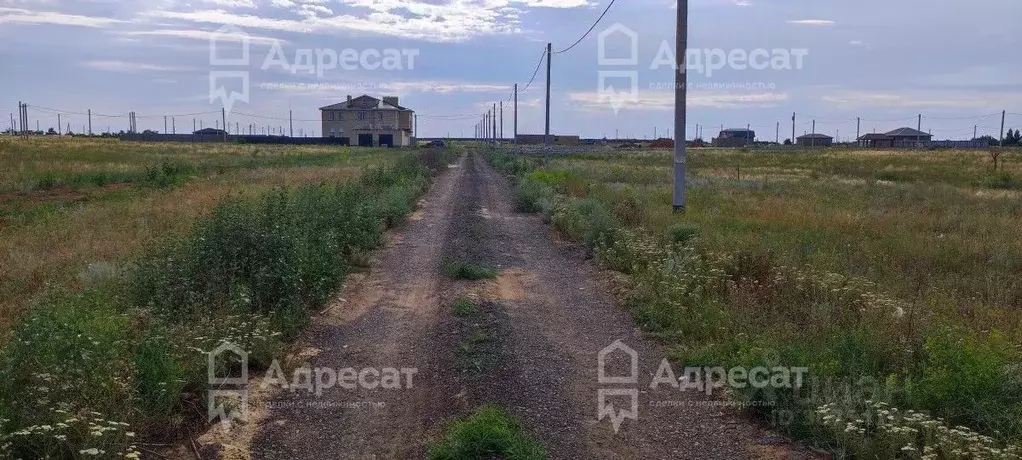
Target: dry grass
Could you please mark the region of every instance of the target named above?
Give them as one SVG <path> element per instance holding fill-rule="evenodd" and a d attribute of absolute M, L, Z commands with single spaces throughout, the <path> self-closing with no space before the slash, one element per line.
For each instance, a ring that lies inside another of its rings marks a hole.
<path fill-rule="evenodd" d="M 199 164 L 225 158 L 250 158 L 255 151 L 267 158 L 279 158 L 284 155 L 311 155 L 320 166 L 303 166 L 304 157 L 295 158 L 291 167 L 248 165 L 206 175 L 189 177 L 180 187 L 154 188 L 138 186 L 96 187 L 63 196 L 56 194 L 40 208 L 33 202 L 43 191 L 17 195 L 15 199 L 0 203 L 0 210 L 16 210 L 23 205 L 29 209 L 13 215 L 5 222 L 0 215 L 0 336 L 16 322 L 32 299 L 49 285 L 74 288 L 160 238 L 184 233 L 193 221 L 225 197 L 241 195 L 251 196 L 276 188 L 335 181 L 357 175 L 361 167 L 387 160 L 380 157 L 338 149 L 265 146 L 233 146 L 177 144 L 127 144 L 106 140 L 67 140 L 33 139 L 14 146 L 8 140 L 0 146 L 0 164 L 19 163 L 27 166 L 13 172 L 3 167 L 4 175 L 0 182 L 5 187 L 24 183 L 26 176 L 56 171 L 79 173 L 85 171 L 142 171 L 153 157 L 170 158 L 188 164 Z M 81 153 L 87 160 L 70 160 Z"/>

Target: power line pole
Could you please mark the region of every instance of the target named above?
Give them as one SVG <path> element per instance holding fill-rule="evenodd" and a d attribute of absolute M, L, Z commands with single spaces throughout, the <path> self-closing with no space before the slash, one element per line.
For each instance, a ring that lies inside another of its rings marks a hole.
<path fill-rule="evenodd" d="M 164 116 L 164 134 L 167 134 L 168 123 L 167 122 L 167 116 Z"/>
<path fill-rule="evenodd" d="M 797 113 L 793 112 L 792 119 L 792 134 L 790 140 L 793 144 L 795 142 L 796 124 L 796 114 Z"/>
<path fill-rule="evenodd" d="M 498 132 L 497 127 L 497 104 L 493 104 L 492 129 L 491 137 L 493 142 L 496 143 L 497 136 Z"/>
<path fill-rule="evenodd" d="M 545 132 L 544 143 L 548 148 L 551 144 L 550 133 L 550 127 L 551 85 L 551 71 L 552 49 L 552 43 L 547 43 L 547 53 L 546 51 L 547 59 L 546 93 L 545 116 Z"/>
<path fill-rule="evenodd" d="M 916 147 L 921 149 L 921 121 L 922 115 L 920 114 L 918 115 L 917 130 L 917 143 Z"/>
<path fill-rule="evenodd" d="M 677 9 L 676 55 L 675 84 L 675 128 L 673 207 L 675 212 L 684 212 L 686 205 L 686 169 L 687 165 L 686 136 L 687 82 L 687 67 L 686 56 L 688 33 L 688 0 L 678 0 Z"/>
<path fill-rule="evenodd" d="M 517 144 L 518 124 L 518 86 L 517 82 L 514 86 L 514 104 L 513 125 L 514 143 Z"/>
<path fill-rule="evenodd" d="M 503 141 L 504 138 L 503 133 L 504 122 L 503 121 L 503 101 L 500 101 L 499 106 L 500 111 L 499 114 L 499 124 L 500 122 L 499 135 L 500 141 Z"/>
<path fill-rule="evenodd" d="M 224 142 L 227 142 L 227 131 L 226 116 L 226 112 L 224 107 L 222 107 L 222 119 L 224 126 L 224 132 L 223 136 Z"/>
<path fill-rule="evenodd" d="M 775 143 L 778 143 L 779 145 L 779 122 L 776 122 L 775 133 Z"/>
<path fill-rule="evenodd" d="M 91 113 L 91 109 L 89 109 L 88 112 L 88 135 L 90 136 L 93 134 L 92 127 Z"/>
<path fill-rule="evenodd" d="M 58 135 L 62 136 L 64 134 L 63 133 L 60 128 L 62 124 L 61 121 L 61 114 L 58 113 L 57 116 L 57 127 Z"/>
<path fill-rule="evenodd" d="M 974 133 L 973 140 L 977 139 L 978 127 L 978 125 L 974 125 Z"/>
<path fill-rule="evenodd" d="M 172 134 L 175 134 L 176 136 L 176 119 L 172 117 L 171 121 L 172 123 L 171 128 L 172 126 Z"/>
<path fill-rule="evenodd" d="M 1002 112 L 1002 119 L 1001 123 L 1000 140 L 999 144 L 1002 148 L 1003 147 L 1004 143 L 1004 130 L 1006 115 L 1006 110 Z"/>
<path fill-rule="evenodd" d="M 11 127 L 10 133 L 13 137 L 16 131 L 15 121 L 14 120 L 13 113 L 10 113 L 10 117 Z"/>
<path fill-rule="evenodd" d="M 857 122 L 856 139 L 857 144 L 859 141 L 861 125 L 861 117 L 857 117 Z"/>
<path fill-rule="evenodd" d="M 294 137 L 293 120 L 293 111 L 289 109 L 289 137 Z"/>

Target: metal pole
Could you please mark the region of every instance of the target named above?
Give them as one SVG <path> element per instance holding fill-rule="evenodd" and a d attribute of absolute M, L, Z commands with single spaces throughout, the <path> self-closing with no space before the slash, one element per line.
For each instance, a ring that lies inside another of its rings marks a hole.
<path fill-rule="evenodd" d="M 501 142 L 504 138 L 503 133 L 504 122 L 503 121 L 503 101 L 500 101 L 499 106 L 500 110 L 499 115 L 499 126 L 500 124 L 499 132 L 499 136 Z"/>
<path fill-rule="evenodd" d="M 492 129 L 491 138 L 494 143 L 496 142 L 497 134 L 498 134 L 497 129 L 497 104 L 493 104 Z"/>
<path fill-rule="evenodd" d="M 550 134 L 550 109 L 551 103 L 550 99 L 551 95 L 551 70 L 552 48 L 552 43 L 548 43 L 546 52 L 547 58 L 546 93 L 545 116 L 545 131 L 544 144 L 549 147 L 551 143 Z"/>
<path fill-rule="evenodd" d="M 514 143 L 517 144 L 518 124 L 518 84 L 514 84 L 514 104 L 513 125 Z"/>
<path fill-rule="evenodd" d="M 687 81 L 687 67 L 686 56 L 688 33 L 688 0 L 678 0 L 677 9 L 676 55 L 675 92 L 675 122 L 674 175 L 673 206 L 674 212 L 684 212 L 686 205 L 686 169 L 687 165 L 686 138 Z"/>
<path fill-rule="evenodd" d="M 175 134 L 176 136 L 176 119 L 172 117 L 171 121 L 172 123 L 172 134 Z"/>
<path fill-rule="evenodd" d="M 974 125 L 974 133 L 973 140 L 977 139 L 978 127 L 978 125 Z"/>
<path fill-rule="evenodd" d="M 58 112 L 57 117 L 58 118 L 57 127 L 58 135 L 62 137 L 63 133 L 61 130 L 61 116 Z"/>
<path fill-rule="evenodd" d="M 861 121 L 861 117 L 857 117 L 857 123 L 856 138 L 856 142 L 858 145 L 860 135 Z"/>
<path fill-rule="evenodd" d="M 920 114 L 918 115 L 917 132 L 917 143 L 916 147 L 921 149 L 921 143 L 920 145 L 921 139 L 921 119 L 922 115 Z"/>
<path fill-rule="evenodd" d="M 224 132 L 223 136 L 224 142 L 227 142 L 227 130 L 226 117 L 226 113 L 225 108 L 222 107 L 222 119 L 224 127 Z"/>
<path fill-rule="evenodd" d="M 13 113 L 10 113 L 11 129 L 10 134 L 13 136 L 15 134 L 16 130 L 15 119 L 14 121 Z"/>
<path fill-rule="evenodd" d="M 289 109 L 289 137 L 294 137 L 293 122 L 293 111 Z"/>
<path fill-rule="evenodd" d="M 92 134 L 92 130 L 91 113 L 91 109 L 89 109 L 88 112 L 88 135 L 91 136 Z"/>
<path fill-rule="evenodd" d="M 792 134 L 790 140 L 793 145 L 795 141 L 796 125 L 796 114 L 797 113 L 793 112 L 792 119 Z"/>
<path fill-rule="evenodd" d="M 1004 143 L 1004 130 L 1006 114 L 1006 110 L 1002 112 L 1002 119 L 1001 123 L 1000 140 L 999 144 L 1002 148 L 1003 147 Z"/>
<path fill-rule="evenodd" d="M 167 134 L 168 123 L 167 122 L 167 116 L 164 116 L 164 134 Z"/>

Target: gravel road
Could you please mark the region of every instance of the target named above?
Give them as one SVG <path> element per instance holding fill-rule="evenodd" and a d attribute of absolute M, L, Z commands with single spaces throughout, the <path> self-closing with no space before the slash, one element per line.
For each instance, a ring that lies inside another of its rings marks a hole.
<path fill-rule="evenodd" d="M 589 260 L 580 248 L 563 240 L 536 216 L 515 213 L 511 184 L 477 154 L 467 154 L 437 179 L 410 220 L 389 238 L 366 275 L 351 277 L 337 300 L 314 321 L 301 341 L 310 366 L 337 369 L 415 368 L 410 388 L 330 388 L 318 395 L 303 391 L 279 391 L 265 402 L 268 408 L 252 443 L 251 458 L 392 459 L 423 458 L 429 442 L 440 436 L 445 425 L 484 404 L 496 404 L 515 414 L 555 459 L 806 458 L 808 450 L 792 445 L 736 411 L 691 391 L 682 392 L 667 385 L 652 390 L 649 385 L 667 351 L 641 335 L 627 312 L 617 305 L 609 288 L 609 275 Z M 457 260 L 499 269 L 496 281 L 455 281 L 443 277 L 443 266 Z M 597 417 L 600 389 L 618 410 L 631 408 L 631 395 L 636 394 L 636 419 L 624 419 L 616 431 L 609 417 Z M 620 384 L 599 379 L 600 351 L 616 343 L 619 347 L 607 355 L 605 377 L 631 375 L 629 349 L 637 356 L 637 372 Z M 481 315 L 468 319 L 455 317 L 450 306 L 458 298 L 469 298 L 481 305 Z M 489 340 L 475 348 L 468 360 L 460 346 L 476 331 L 483 331 Z"/>

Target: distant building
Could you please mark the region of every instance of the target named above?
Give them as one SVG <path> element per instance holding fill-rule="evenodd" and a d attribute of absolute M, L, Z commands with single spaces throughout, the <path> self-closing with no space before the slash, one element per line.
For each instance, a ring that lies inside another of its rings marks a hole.
<path fill-rule="evenodd" d="M 912 128 L 904 127 L 885 133 L 872 133 L 861 136 L 857 139 L 859 147 L 878 148 L 899 148 L 925 146 L 929 144 L 932 139 L 932 135 Z"/>
<path fill-rule="evenodd" d="M 515 141 L 519 144 L 545 144 L 545 134 L 518 134 Z M 578 145 L 581 143 L 579 135 L 571 135 L 567 136 L 561 135 L 555 135 L 551 134 L 551 144 L 556 145 Z"/>
<path fill-rule="evenodd" d="M 755 130 L 738 128 L 736 129 L 726 129 L 720 132 L 718 137 L 712 140 L 713 147 L 742 147 L 751 144 L 755 141 Z"/>
<path fill-rule="evenodd" d="M 223 136 L 227 133 L 222 129 L 210 128 L 205 128 L 193 132 L 193 134 L 198 135 L 210 135 Z"/>
<path fill-rule="evenodd" d="M 413 142 L 413 121 L 414 111 L 399 105 L 399 97 L 385 97 L 379 99 L 366 95 L 353 98 L 349 94 L 346 101 L 321 108 L 322 132 L 324 137 L 333 137 L 347 139 L 349 145 L 370 146 L 410 146 Z"/>
<path fill-rule="evenodd" d="M 797 137 L 797 145 L 802 146 L 820 146 L 825 147 L 832 146 L 834 138 L 824 134 L 817 133 L 813 134 L 807 134 Z"/>

